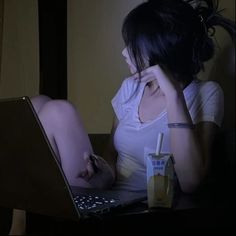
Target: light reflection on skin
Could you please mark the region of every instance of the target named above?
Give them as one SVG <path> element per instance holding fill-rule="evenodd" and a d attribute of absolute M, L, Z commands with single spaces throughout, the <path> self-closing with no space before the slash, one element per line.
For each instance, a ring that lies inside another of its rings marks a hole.
<path fill-rule="evenodd" d="M 131 74 L 133 74 L 137 73 L 137 69 L 135 65 L 133 64 L 129 54 L 127 48 L 124 48 L 122 52 L 123 57 L 124 55 L 125 60 L 129 67 L 129 71 L 130 69 Z"/>
<path fill-rule="evenodd" d="M 130 71 L 132 75 L 136 74 L 137 72 L 137 68 L 135 64 L 133 63 L 134 59 L 133 61 L 131 57 L 129 54 L 127 47 L 125 47 L 122 52 L 123 57 L 124 55 L 125 60 L 128 65 Z M 144 70 L 150 66 L 149 64 L 149 60 L 146 58 L 144 58 L 145 69 L 144 67 L 143 71 Z"/>

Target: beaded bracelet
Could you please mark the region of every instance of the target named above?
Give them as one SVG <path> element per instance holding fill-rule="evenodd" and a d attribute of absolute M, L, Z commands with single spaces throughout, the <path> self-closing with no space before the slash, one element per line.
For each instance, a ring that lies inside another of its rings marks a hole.
<path fill-rule="evenodd" d="M 168 123 L 168 128 L 183 128 L 194 129 L 195 127 L 195 125 L 194 124 L 186 123 Z"/>

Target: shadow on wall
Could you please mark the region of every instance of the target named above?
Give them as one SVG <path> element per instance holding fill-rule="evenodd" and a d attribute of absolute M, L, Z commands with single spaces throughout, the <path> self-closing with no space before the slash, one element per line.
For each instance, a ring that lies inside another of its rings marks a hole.
<path fill-rule="evenodd" d="M 231 200 L 236 196 L 235 189 L 236 184 L 235 167 L 235 101 L 235 46 L 231 44 L 227 44 L 221 51 L 217 56 L 211 71 L 208 79 L 216 81 L 220 84 L 224 92 L 224 104 L 225 108 L 224 115 L 224 119 L 222 129 L 219 134 L 216 138 L 214 147 L 213 152 L 213 157 L 214 157 L 212 165 L 214 182 L 215 184 L 216 194 L 220 186 L 222 186 L 222 192 L 229 198 L 227 204 L 230 204 L 235 207 L 235 200 Z M 233 195 L 234 197 L 228 197 Z"/>
<path fill-rule="evenodd" d="M 217 81 L 221 86 L 224 92 L 224 99 L 225 111 L 223 125 L 223 129 L 232 131 L 235 130 L 235 46 L 231 44 L 228 44 L 223 48 L 217 56 L 214 64 L 210 73 L 209 78 L 211 80 Z"/>

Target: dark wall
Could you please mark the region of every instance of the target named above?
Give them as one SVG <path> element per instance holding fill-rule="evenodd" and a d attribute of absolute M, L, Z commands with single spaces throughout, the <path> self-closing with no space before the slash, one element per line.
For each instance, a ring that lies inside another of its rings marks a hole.
<path fill-rule="evenodd" d="M 0 208 L 0 235 L 8 235 L 11 227 L 12 219 L 12 210 L 10 209 L 5 208 L 1 207 Z"/>
<path fill-rule="evenodd" d="M 39 37 L 40 59 L 40 94 L 44 94 L 49 96 L 53 98 L 57 98 L 66 99 L 67 97 L 67 0 L 38 0 L 39 22 Z"/>

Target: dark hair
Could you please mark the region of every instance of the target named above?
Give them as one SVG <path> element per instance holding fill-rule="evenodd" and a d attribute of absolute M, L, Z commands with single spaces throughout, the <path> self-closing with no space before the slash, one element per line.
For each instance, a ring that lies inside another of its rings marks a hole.
<path fill-rule="evenodd" d="M 218 1 L 210 0 L 150 0 L 139 5 L 130 12 L 126 17 L 123 23 L 122 32 L 123 38 L 129 53 L 135 64 L 139 73 L 145 68 L 145 60 L 148 59 L 150 66 L 158 64 L 164 69 L 168 69 L 175 79 L 182 81 L 188 84 L 200 70 L 204 69 L 204 62 L 212 58 L 215 51 L 213 36 L 215 32 L 215 26 L 220 26 L 227 30 L 235 42 L 235 23 L 221 15 L 218 9 Z"/>

